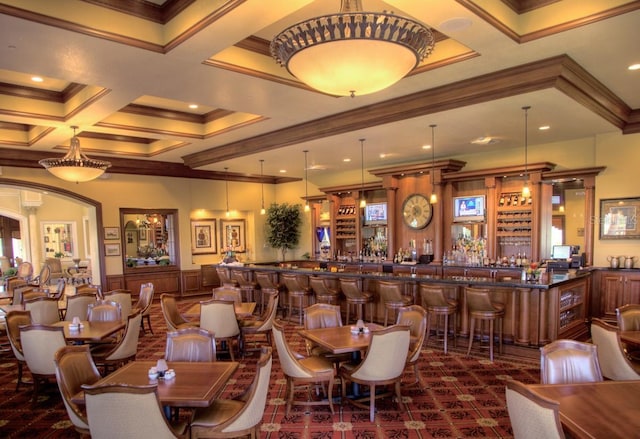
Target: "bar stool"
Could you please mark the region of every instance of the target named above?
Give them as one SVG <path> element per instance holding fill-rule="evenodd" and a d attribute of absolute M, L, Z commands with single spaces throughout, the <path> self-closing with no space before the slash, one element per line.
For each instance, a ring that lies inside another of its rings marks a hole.
<path fill-rule="evenodd" d="M 237 287 L 238 283 L 230 277 L 229 271 L 227 268 L 218 266 L 216 268 L 216 272 L 218 277 L 220 281 L 220 286 Z"/>
<path fill-rule="evenodd" d="M 492 302 L 490 298 L 490 289 L 467 287 L 465 289 L 466 301 L 470 319 L 470 331 L 467 355 L 469 356 L 474 337 L 474 328 L 476 319 L 489 322 L 489 344 L 490 360 L 493 361 L 494 327 L 494 322 L 497 320 L 499 327 L 499 347 L 500 353 L 502 353 L 503 321 L 505 305 L 501 303 Z M 481 340 L 482 338 L 482 328 L 481 330 Z"/>
<path fill-rule="evenodd" d="M 260 314 L 264 314 L 265 303 L 268 303 L 268 298 L 273 294 L 279 293 L 282 289 L 281 286 L 273 282 L 271 275 L 272 274 L 268 272 L 256 271 L 255 274 L 256 280 L 260 288 L 261 293 L 260 308 Z"/>
<path fill-rule="evenodd" d="M 382 281 L 378 281 L 378 290 L 382 301 L 383 301 L 385 309 L 384 316 L 384 326 L 387 326 L 389 310 L 395 311 L 399 308 L 408 306 L 413 304 L 413 297 L 404 295 L 403 293 L 404 287 L 404 283 L 395 281 Z M 392 321 L 395 322 L 395 315 Z"/>
<path fill-rule="evenodd" d="M 310 288 L 302 285 L 299 275 L 288 273 L 282 273 L 281 277 L 288 291 L 288 306 L 289 320 L 293 313 L 293 301 L 297 299 L 299 314 L 299 324 L 302 325 L 303 313 L 305 298 L 309 302 L 312 295 L 312 292 Z"/>
<path fill-rule="evenodd" d="M 315 296 L 315 303 L 323 303 L 335 305 L 338 305 L 339 293 L 338 291 L 328 286 L 325 278 L 317 276 L 309 276 L 309 284 Z"/>
<path fill-rule="evenodd" d="M 370 322 L 373 322 L 373 305 L 374 295 L 370 292 L 361 291 L 357 278 L 341 278 L 340 281 L 341 290 L 345 296 L 346 300 L 347 308 L 345 324 L 349 325 L 349 316 L 351 307 L 355 306 L 357 310 L 357 320 L 364 320 L 364 305 L 368 303 L 370 310 Z"/>
<path fill-rule="evenodd" d="M 251 272 L 245 270 L 235 269 L 231 269 L 231 279 L 236 282 L 241 290 L 246 302 L 255 302 L 254 292 L 257 287 L 257 283 L 249 279 Z"/>
<path fill-rule="evenodd" d="M 444 317 L 444 353 L 447 354 L 447 346 L 449 334 L 449 316 L 453 316 L 451 320 L 452 322 L 452 332 L 454 343 L 457 347 L 456 328 L 456 316 L 458 309 L 458 300 L 447 298 L 444 293 L 444 288 L 428 284 L 420 283 L 419 290 L 423 305 L 427 312 L 428 318 L 427 318 L 426 341 L 427 343 L 430 335 L 430 328 L 432 316 L 436 318 L 436 323 L 435 327 L 436 337 L 438 337 L 440 317 Z"/>

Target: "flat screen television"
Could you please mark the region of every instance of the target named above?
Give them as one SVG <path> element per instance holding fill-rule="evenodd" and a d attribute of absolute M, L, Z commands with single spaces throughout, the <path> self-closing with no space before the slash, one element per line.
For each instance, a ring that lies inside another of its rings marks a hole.
<path fill-rule="evenodd" d="M 368 203 L 365 208 L 364 217 L 364 223 L 366 226 L 381 225 L 387 225 L 387 202 L 378 202 L 376 203 Z"/>
<path fill-rule="evenodd" d="M 464 223 L 475 222 L 485 222 L 485 195 L 477 195 L 475 196 L 453 197 L 453 222 L 460 222 Z"/>

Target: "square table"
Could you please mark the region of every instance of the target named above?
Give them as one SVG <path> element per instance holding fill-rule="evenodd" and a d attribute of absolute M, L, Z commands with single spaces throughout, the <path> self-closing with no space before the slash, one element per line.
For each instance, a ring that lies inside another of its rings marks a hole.
<path fill-rule="evenodd" d="M 73 323 L 68 321 L 61 321 L 52 324 L 52 326 L 62 326 L 64 329 L 64 335 L 65 339 L 71 342 L 79 344 L 90 342 L 99 342 L 119 331 L 125 328 L 126 323 L 122 321 L 104 322 L 97 322 L 81 321 L 83 328 L 76 330 L 72 330 L 69 326 Z"/>
<path fill-rule="evenodd" d="M 620 336 L 620 340 L 625 343 L 632 344 L 640 346 L 640 331 L 620 331 L 619 336 Z"/>
<path fill-rule="evenodd" d="M 244 318 L 248 317 L 252 315 L 256 307 L 256 302 L 243 302 L 234 304 L 235 313 L 238 318 Z M 185 315 L 200 316 L 200 302 L 190 307 L 185 313 Z"/>
<path fill-rule="evenodd" d="M 559 402 L 560 419 L 564 429 L 576 438 L 625 438 L 638 437 L 640 430 L 640 381 L 605 381 L 593 383 L 534 385 L 528 385 L 535 393 Z"/>
<path fill-rule="evenodd" d="M 368 348 L 371 337 L 371 332 L 354 335 L 351 332 L 351 326 L 342 326 L 340 327 L 308 329 L 298 331 L 299 335 L 325 348 L 334 354 L 349 353 L 353 353 L 358 357 L 361 351 Z M 380 325 L 370 323 L 365 325 L 370 331 L 381 328 Z"/>
<path fill-rule="evenodd" d="M 209 407 L 238 367 L 240 363 L 226 361 L 204 362 L 168 362 L 168 367 L 174 370 L 176 375 L 171 379 L 152 379 L 147 376 L 150 368 L 156 366 L 157 362 L 143 360 L 130 362 L 109 375 L 99 380 L 95 385 L 110 383 L 120 383 L 132 385 L 142 385 L 157 384 L 157 389 L 160 402 L 165 406 L 178 407 Z M 72 397 L 72 401 L 78 404 L 84 404 L 84 392 L 82 391 Z"/>

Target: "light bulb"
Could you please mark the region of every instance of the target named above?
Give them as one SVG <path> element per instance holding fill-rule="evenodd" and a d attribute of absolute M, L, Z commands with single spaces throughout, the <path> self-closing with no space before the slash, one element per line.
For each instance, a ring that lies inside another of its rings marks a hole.
<path fill-rule="evenodd" d="M 266 214 L 266 210 L 263 206 L 263 208 L 261 208 L 260 213 L 261 215 L 265 215 Z"/>
<path fill-rule="evenodd" d="M 437 195 L 435 193 L 431 193 L 429 202 L 431 203 L 429 204 L 436 204 L 438 202 Z"/>
<path fill-rule="evenodd" d="M 310 207 L 308 203 L 306 203 L 304 207 L 304 211 L 307 212 L 311 211 L 310 210 Z"/>
<path fill-rule="evenodd" d="M 528 184 L 528 182 L 525 182 L 525 183 L 522 190 L 522 196 L 527 198 L 530 197 L 531 193 Z"/>
<path fill-rule="evenodd" d="M 360 208 L 365 208 L 366 206 L 366 198 L 365 200 L 364 198 L 360 200 Z"/>

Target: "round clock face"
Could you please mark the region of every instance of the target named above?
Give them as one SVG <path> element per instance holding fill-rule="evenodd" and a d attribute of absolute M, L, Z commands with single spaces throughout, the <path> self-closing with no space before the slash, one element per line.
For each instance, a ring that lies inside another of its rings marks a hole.
<path fill-rule="evenodd" d="M 404 202 L 402 207 L 403 219 L 407 226 L 413 229 L 421 229 L 427 226 L 430 222 L 432 218 L 432 207 L 426 197 L 420 194 L 414 194 L 407 197 Z"/>

